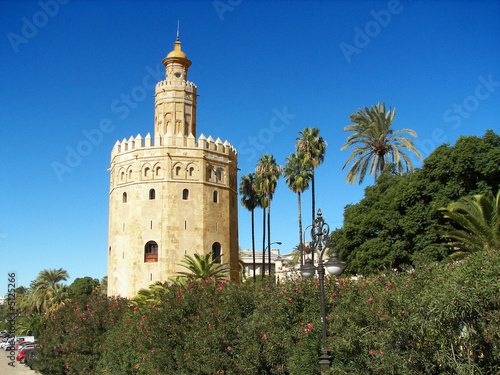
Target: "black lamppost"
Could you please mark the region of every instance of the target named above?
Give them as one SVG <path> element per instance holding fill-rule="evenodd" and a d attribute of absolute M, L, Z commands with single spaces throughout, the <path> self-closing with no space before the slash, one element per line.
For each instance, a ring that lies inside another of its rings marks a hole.
<path fill-rule="evenodd" d="M 273 244 L 277 244 L 280 245 L 283 243 L 281 242 L 271 242 L 266 248 L 266 252 L 268 249 L 268 260 L 269 266 L 268 264 L 269 270 L 269 276 L 271 276 L 271 250 L 270 246 Z M 264 271 L 263 275 L 265 274 L 265 270 L 262 271 Z"/>
<path fill-rule="evenodd" d="M 317 270 L 320 287 L 321 319 L 322 327 L 322 353 L 319 360 L 321 371 L 327 370 L 331 363 L 331 358 L 328 354 L 327 345 L 326 314 L 324 285 L 325 267 L 329 274 L 340 275 L 345 267 L 345 262 L 341 261 L 336 252 L 331 256 L 325 264 L 323 264 L 323 257 L 326 250 L 328 249 L 327 244 L 332 247 L 336 245 L 329 240 L 329 225 L 325 223 L 320 209 L 318 209 L 317 216 L 313 223 L 311 231 L 311 250 L 313 253 L 316 246 L 320 252 L 318 267 L 315 267 L 311 259 L 307 259 L 305 263 L 301 268 L 301 273 L 303 277 L 310 278 L 314 275 Z"/>

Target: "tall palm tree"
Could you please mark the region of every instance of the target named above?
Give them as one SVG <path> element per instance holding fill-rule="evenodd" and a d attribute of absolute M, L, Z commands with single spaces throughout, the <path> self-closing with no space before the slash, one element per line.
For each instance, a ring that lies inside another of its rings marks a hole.
<path fill-rule="evenodd" d="M 304 251 L 303 247 L 302 228 L 301 205 L 301 194 L 307 189 L 312 178 L 312 169 L 309 168 L 305 154 L 300 152 L 296 154 L 292 154 L 286 159 L 286 163 L 283 172 L 284 177 L 289 189 L 298 194 L 298 210 L 299 228 L 300 264 L 303 265 Z"/>
<path fill-rule="evenodd" d="M 462 197 L 458 201 L 450 203 L 447 207 L 440 208 L 439 210 L 445 217 L 450 219 L 456 224 L 456 228 L 451 229 L 445 226 L 441 226 L 437 228 L 436 232 L 443 236 L 452 240 L 449 245 L 456 249 L 464 251 L 477 250 L 500 250 L 500 189 L 495 198 L 492 193 L 485 195 L 476 195 L 472 198 L 466 197 Z"/>
<path fill-rule="evenodd" d="M 276 189 L 278 180 L 282 172 L 282 167 L 276 164 L 276 161 L 272 155 L 267 154 L 261 156 L 256 167 L 255 173 L 258 179 L 258 189 L 267 197 L 267 207 L 268 247 L 269 251 L 268 256 L 269 275 L 271 275 L 271 248 L 270 250 L 271 240 L 270 222 L 271 202 Z"/>
<path fill-rule="evenodd" d="M 187 255 L 181 260 L 182 266 L 186 268 L 189 272 L 178 272 L 177 274 L 182 278 L 194 281 L 201 281 L 212 278 L 218 281 L 227 278 L 228 270 L 227 264 L 218 264 L 217 262 L 221 256 L 212 259 L 212 252 L 204 255 L 194 254 L 194 257 Z"/>
<path fill-rule="evenodd" d="M 251 212 L 251 220 L 252 242 L 253 269 L 253 275 L 254 283 L 256 280 L 256 274 L 255 243 L 254 216 L 254 210 L 258 205 L 258 195 L 256 189 L 255 182 L 255 174 L 249 173 L 246 175 L 241 177 L 239 191 L 242 196 L 241 199 L 241 205 L 245 208 Z"/>
<path fill-rule="evenodd" d="M 310 129 L 306 127 L 299 133 L 300 137 L 296 139 L 296 151 L 304 153 L 306 162 L 308 163 L 312 173 L 311 181 L 312 199 L 312 223 L 315 219 L 315 186 L 314 169 L 324 162 L 327 144 L 325 140 L 319 135 L 320 130 L 314 127 Z"/>
<path fill-rule="evenodd" d="M 401 149 L 406 149 L 414 154 L 421 160 L 421 155 L 415 147 L 413 141 L 404 136 L 400 136 L 401 133 L 407 133 L 413 137 L 417 137 L 416 132 L 410 129 L 403 129 L 395 131 L 391 128 L 396 112 L 390 108 L 386 111 L 385 103 L 379 103 L 375 106 L 365 107 L 350 115 L 349 120 L 354 123 L 345 127 L 343 132 L 355 132 L 347 138 L 347 142 L 341 147 L 342 151 L 354 145 L 353 152 L 343 166 L 342 170 L 352 161 L 356 159 L 350 168 L 347 174 L 346 181 L 354 184 L 359 176 L 359 184 L 361 184 L 369 167 L 369 174 L 374 174 L 376 178 L 390 161 L 396 165 L 398 173 L 402 174 L 409 171 L 412 172 L 414 168 L 409 158 Z"/>

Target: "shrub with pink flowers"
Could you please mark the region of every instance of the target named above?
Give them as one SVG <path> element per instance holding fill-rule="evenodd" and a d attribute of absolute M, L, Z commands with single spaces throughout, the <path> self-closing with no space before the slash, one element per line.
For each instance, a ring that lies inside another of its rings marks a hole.
<path fill-rule="evenodd" d="M 144 374 L 225 374 L 313 374 L 319 371 L 318 359 L 321 349 L 321 328 L 318 280 L 287 280 L 281 285 L 244 283 L 239 285 L 212 280 L 190 283 L 187 287 L 167 286 L 159 294 L 157 300 L 137 307 L 128 307 L 129 300 L 96 297 L 71 303 L 46 318 L 39 339 L 41 344 L 38 367 L 41 374 Z M 433 264 L 402 272 L 356 279 L 329 278 L 325 280 L 327 310 L 328 348 L 333 361 L 329 374 L 439 374 L 500 373 L 500 254 L 479 252 L 456 264 Z"/>

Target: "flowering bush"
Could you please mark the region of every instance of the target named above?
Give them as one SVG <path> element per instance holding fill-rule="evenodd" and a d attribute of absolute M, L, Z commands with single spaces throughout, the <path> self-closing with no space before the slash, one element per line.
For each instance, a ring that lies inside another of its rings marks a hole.
<path fill-rule="evenodd" d="M 52 375 L 65 374 L 211 374 L 313 374 L 319 371 L 318 362 L 321 346 L 321 327 L 318 283 L 315 279 L 286 280 L 282 285 L 245 283 L 240 285 L 212 280 L 190 283 L 187 287 L 169 286 L 160 291 L 156 302 L 127 308 L 128 300 L 97 297 L 74 302 L 46 318 L 40 336 L 39 373 Z M 500 360 L 500 261 L 498 254 L 478 253 L 455 265 L 439 264 L 410 271 L 354 280 L 331 278 L 325 280 L 327 310 L 328 348 L 332 358 L 331 374 L 441 374 L 498 373 Z"/>
<path fill-rule="evenodd" d="M 70 302 L 51 314 L 46 316 L 42 326 L 42 330 L 38 336 L 40 347 L 37 351 L 37 359 L 36 368 L 42 374 L 56 375 L 61 374 L 94 374 L 94 371 L 106 348 L 103 344 L 109 330 L 120 320 L 122 315 L 128 310 L 126 299 L 110 299 L 97 295 Z"/>

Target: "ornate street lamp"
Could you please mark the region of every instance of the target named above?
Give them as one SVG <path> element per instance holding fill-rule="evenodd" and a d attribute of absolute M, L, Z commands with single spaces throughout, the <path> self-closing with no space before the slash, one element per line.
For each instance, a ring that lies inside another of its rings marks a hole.
<path fill-rule="evenodd" d="M 323 263 L 323 257 L 328 245 L 333 248 L 336 245 L 330 241 L 329 234 L 329 225 L 324 220 L 320 209 L 318 209 L 317 216 L 313 223 L 311 231 L 311 250 L 313 253 L 316 246 L 320 252 L 318 267 L 314 266 L 312 259 L 307 259 L 305 263 L 300 269 L 303 277 L 310 278 L 314 275 L 317 270 L 320 287 L 321 319 L 322 327 L 322 354 L 319 358 L 319 362 L 321 371 L 327 370 L 331 363 L 331 358 L 328 354 L 327 347 L 326 313 L 325 302 L 324 282 L 325 272 L 325 267 L 329 274 L 340 275 L 345 267 L 345 262 L 341 261 L 336 252 L 329 258 L 327 262 Z"/>

